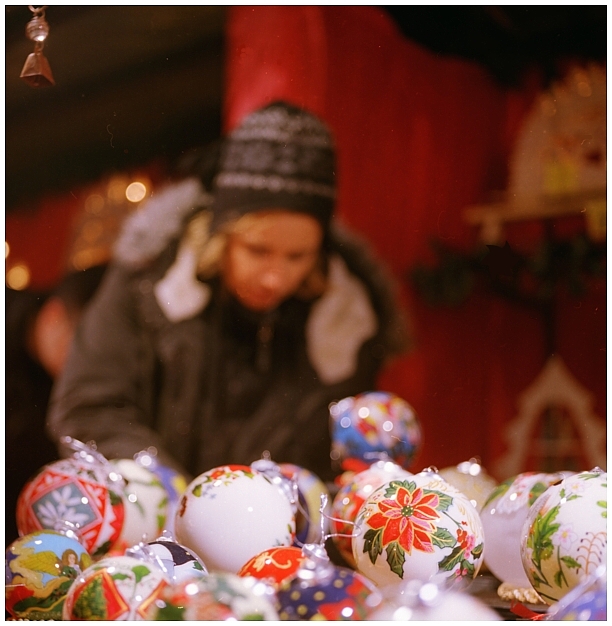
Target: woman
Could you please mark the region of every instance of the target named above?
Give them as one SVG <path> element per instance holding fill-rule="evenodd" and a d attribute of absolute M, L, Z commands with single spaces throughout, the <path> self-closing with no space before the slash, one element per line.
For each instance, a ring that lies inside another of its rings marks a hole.
<path fill-rule="evenodd" d="M 210 194 L 206 193 L 199 178 L 186 178 L 155 195 L 130 220 L 116 248 L 116 258 L 98 295 L 78 331 L 65 371 L 55 388 L 47 425 L 56 442 L 63 435 L 94 442 L 104 456 L 128 458 L 153 445 L 160 461 L 190 476 L 227 463 L 251 464 L 267 450 L 276 463 L 290 462 L 308 469 L 328 481 L 333 475 L 330 451 L 328 403 L 373 388 L 384 360 L 404 347 L 403 328 L 387 278 L 362 245 L 332 224 L 335 189 L 335 154 L 329 130 L 318 118 L 292 105 L 278 101 L 251 114 L 224 141 Z"/>

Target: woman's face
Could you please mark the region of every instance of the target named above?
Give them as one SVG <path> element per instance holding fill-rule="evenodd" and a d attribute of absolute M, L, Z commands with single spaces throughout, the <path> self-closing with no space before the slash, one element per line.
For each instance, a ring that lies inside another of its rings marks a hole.
<path fill-rule="evenodd" d="M 255 219 L 246 226 L 229 235 L 223 269 L 223 279 L 230 292 L 248 309 L 260 312 L 272 310 L 296 292 L 306 277 L 313 269 L 319 254 L 323 233 L 320 223 L 313 217 L 306 214 L 279 210 L 272 210 L 258 213 Z"/>

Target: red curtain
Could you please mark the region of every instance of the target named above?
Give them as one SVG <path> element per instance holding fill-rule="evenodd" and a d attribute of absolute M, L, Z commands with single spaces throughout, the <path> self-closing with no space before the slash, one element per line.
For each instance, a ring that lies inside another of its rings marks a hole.
<path fill-rule="evenodd" d="M 497 85 L 482 67 L 462 60 L 438 56 L 405 39 L 385 12 L 373 6 L 237 6 L 230 8 L 227 37 L 225 128 L 233 128 L 246 113 L 279 97 L 309 108 L 328 122 L 336 137 L 338 147 L 339 219 L 367 238 L 403 285 L 402 296 L 412 322 L 415 350 L 389 366 L 380 378 L 379 388 L 397 393 L 413 405 L 420 416 L 425 443 L 413 469 L 432 465 L 444 467 L 478 456 L 487 468 L 506 450 L 503 429 L 516 414 L 518 396 L 535 378 L 546 361 L 542 320 L 534 313 L 480 292 L 456 309 L 430 307 L 416 294 L 406 277 L 416 262 L 432 262 L 431 239 L 468 251 L 476 242 L 477 233 L 462 220 L 463 208 L 486 199 L 487 192 L 506 188 L 508 157 L 522 120 L 534 97 L 533 87 L 510 91 Z M 561 301 L 558 323 L 558 348 L 572 373 L 594 393 L 596 413 L 605 419 L 605 284 L 597 284 L 582 301 Z M 507 235 L 511 245 L 520 248 L 541 235 L 538 224 L 515 227 Z"/>

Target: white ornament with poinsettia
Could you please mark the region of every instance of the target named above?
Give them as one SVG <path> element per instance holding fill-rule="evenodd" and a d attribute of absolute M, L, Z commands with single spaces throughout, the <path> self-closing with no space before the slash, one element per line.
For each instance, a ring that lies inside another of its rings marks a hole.
<path fill-rule="evenodd" d="M 442 478 L 433 467 L 404 479 L 392 480 L 378 488 L 366 499 L 357 516 L 355 534 L 352 544 L 356 568 L 379 586 L 394 585 L 404 580 L 444 580 L 450 585 L 457 581 L 471 580 L 477 575 L 482 562 L 484 546 L 484 533 L 478 513 L 468 498 Z"/>

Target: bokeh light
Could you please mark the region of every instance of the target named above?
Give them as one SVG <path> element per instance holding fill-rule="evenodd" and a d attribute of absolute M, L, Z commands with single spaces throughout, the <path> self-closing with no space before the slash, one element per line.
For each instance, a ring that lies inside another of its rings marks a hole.
<path fill-rule="evenodd" d="M 24 264 L 17 264 L 9 269 L 6 274 L 6 283 L 9 288 L 16 290 L 23 290 L 29 286 L 31 277 L 29 268 Z"/>
<path fill-rule="evenodd" d="M 125 193 L 127 200 L 134 203 L 139 202 L 144 199 L 147 193 L 147 188 L 145 184 L 139 181 L 134 181 L 127 186 Z"/>

